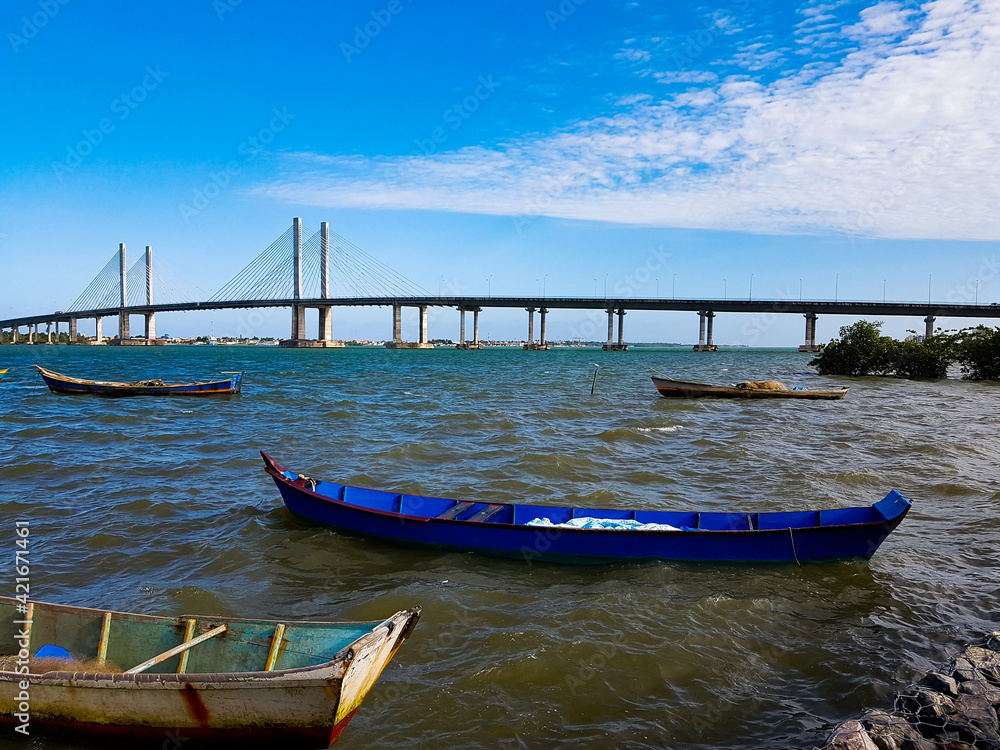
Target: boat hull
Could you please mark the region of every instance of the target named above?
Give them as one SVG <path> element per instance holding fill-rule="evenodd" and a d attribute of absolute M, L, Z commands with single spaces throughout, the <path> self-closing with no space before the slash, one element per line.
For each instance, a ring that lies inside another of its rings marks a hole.
<path fill-rule="evenodd" d="M 148 396 L 190 396 L 231 395 L 240 393 L 243 373 L 235 373 L 227 380 L 189 383 L 165 384 L 122 383 L 106 381 L 95 381 L 70 377 L 36 366 L 45 384 L 54 392 L 68 394 L 88 394 L 109 397 Z"/>
<path fill-rule="evenodd" d="M 705 523 L 729 528 L 685 528 L 676 531 L 608 530 L 455 520 L 367 508 L 344 502 L 311 489 L 307 480 L 289 478 L 283 468 L 273 463 L 267 467 L 288 509 L 302 519 L 354 533 L 412 545 L 477 552 L 532 561 L 567 563 L 602 563 L 614 561 L 654 559 L 688 561 L 785 563 L 869 559 L 905 516 L 911 504 L 895 492 L 869 508 L 805 512 L 787 526 L 766 529 L 768 525 L 783 523 L 782 514 L 688 514 Z M 573 513 L 627 519 L 627 512 L 573 509 Z M 872 519 L 863 523 L 835 523 L 850 510 Z M 537 507 L 540 516 L 547 514 L 548 506 L 510 506 L 512 515 Z M 801 525 L 808 514 L 814 514 L 820 525 Z M 631 517 L 641 520 L 644 512 L 633 512 Z M 399 501 L 415 505 L 409 496 Z M 315 489 L 322 490 L 326 483 L 320 483 Z"/>
<path fill-rule="evenodd" d="M 804 390 L 775 390 L 755 388 L 739 388 L 687 382 L 653 376 L 652 380 L 661 396 L 673 398 L 716 398 L 739 399 L 789 399 L 838 400 L 843 398 L 849 389 L 845 387 L 840 389 Z"/>
<path fill-rule="evenodd" d="M 30 710 L 21 712 L 22 674 L 0 670 L 0 724 L 19 725 L 27 712 L 30 733 L 107 746 L 162 748 L 176 741 L 176 747 L 274 747 L 307 748 L 328 747 L 344 730 L 361 703 L 418 619 L 419 609 L 400 612 L 382 623 L 346 623 L 341 626 L 363 635 L 346 637 L 347 645 L 318 665 L 273 670 L 208 673 L 137 673 L 50 672 L 27 674 Z M 41 626 L 40 638 L 54 638 L 73 645 L 78 653 L 86 653 L 84 642 L 96 650 L 98 640 L 87 616 L 101 611 L 36 603 L 32 631 Z M 262 656 L 268 653 L 268 640 L 259 636 L 261 626 L 272 630 L 278 623 L 228 619 L 211 621 L 228 623 L 228 637 L 250 638 L 240 643 Z M 324 623 L 288 623 L 279 653 L 299 648 L 322 641 Z M 149 627 L 174 625 L 174 620 L 118 613 L 109 633 L 129 632 L 129 619 Z M 0 596 L 0 604 L 9 606 L 14 600 Z M 46 608 L 53 614 L 43 626 Z M 236 647 L 221 641 L 220 649 Z M 301 658 L 297 650 L 290 658 Z"/>

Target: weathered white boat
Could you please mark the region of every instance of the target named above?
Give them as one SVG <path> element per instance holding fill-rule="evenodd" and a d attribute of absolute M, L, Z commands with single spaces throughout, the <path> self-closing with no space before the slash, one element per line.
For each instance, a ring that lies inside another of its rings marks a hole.
<path fill-rule="evenodd" d="M 848 391 L 848 387 L 818 390 L 790 389 L 775 381 L 750 381 L 736 384 L 732 386 L 723 386 L 674 380 L 666 376 L 651 376 L 654 384 L 661 396 L 681 398 L 731 398 L 754 399 L 772 398 L 785 399 L 810 399 L 833 400 L 842 399 Z"/>
<path fill-rule="evenodd" d="M 370 622 L 283 622 L 205 616 L 159 617 L 35 602 L 25 605 L 16 599 L 0 596 L 0 722 L 9 731 L 84 740 L 101 746 L 150 747 L 231 747 L 327 748 L 341 734 L 375 681 L 419 619 L 419 608 L 399 612 L 386 620 Z M 58 659 L 41 658 L 54 647 L 69 653 Z"/>

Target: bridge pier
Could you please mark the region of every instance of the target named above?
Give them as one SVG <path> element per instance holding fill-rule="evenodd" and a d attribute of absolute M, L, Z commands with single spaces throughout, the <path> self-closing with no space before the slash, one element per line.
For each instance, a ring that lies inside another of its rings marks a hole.
<path fill-rule="evenodd" d="M 936 319 L 933 315 L 929 315 L 924 319 L 925 325 L 925 338 L 931 338 L 934 334 L 934 324 Z"/>
<path fill-rule="evenodd" d="M 816 321 L 818 317 L 816 313 L 811 312 L 803 315 L 806 321 L 805 340 L 805 344 L 798 347 L 798 352 L 819 352 L 823 347 L 816 344 Z"/>
<path fill-rule="evenodd" d="M 391 349 L 428 349 L 433 348 L 433 344 L 428 342 L 427 319 L 427 305 L 419 306 L 419 337 L 417 342 L 406 342 L 402 340 L 402 305 L 395 303 L 393 307 L 393 342 L 385 342 L 385 347 Z"/>
<path fill-rule="evenodd" d="M 713 343 L 713 330 L 715 313 L 710 310 L 706 311 L 699 311 L 699 343 L 693 347 L 693 351 L 699 352 L 712 351 L 717 351 L 718 347 Z"/>
<path fill-rule="evenodd" d="M 103 344 L 102 325 L 102 316 L 95 316 L 96 327 L 95 340 L 95 344 Z"/>
<path fill-rule="evenodd" d="M 481 309 L 477 307 L 473 308 L 463 307 L 458 308 L 460 316 L 460 342 L 456 345 L 456 349 L 464 350 L 473 349 L 482 349 L 482 345 L 478 341 L 478 316 Z M 474 337 L 472 343 L 466 343 L 466 312 L 471 310 L 474 315 Z"/>
<path fill-rule="evenodd" d="M 535 307 L 525 308 L 528 313 L 528 337 L 527 342 L 523 347 L 524 350 L 547 350 L 551 347 L 545 341 L 545 317 L 547 313 L 547 308 L 540 308 L 540 339 L 539 343 L 535 344 L 533 329 Z"/>
<path fill-rule="evenodd" d="M 625 308 L 617 309 L 618 318 L 618 342 L 614 344 L 613 334 L 614 330 L 613 317 L 616 311 L 612 308 L 608 308 L 608 343 L 601 348 L 605 351 L 625 351 L 629 348 L 624 344 L 624 317 L 626 314 Z"/>
<path fill-rule="evenodd" d="M 78 335 L 77 328 L 77 320 L 74 316 L 69 319 L 69 344 L 76 344 Z"/>
<path fill-rule="evenodd" d="M 50 321 L 46 323 L 46 336 L 48 345 L 53 343 L 52 332 L 52 322 Z M 57 339 L 58 341 L 58 322 L 56 324 Z"/>
<path fill-rule="evenodd" d="M 119 248 L 120 274 L 120 297 L 119 330 L 118 337 L 120 342 L 130 338 L 129 322 L 129 316 L 126 309 L 128 304 L 127 299 L 127 278 L 126 247 L 125 243 L 120 243 Z"/>

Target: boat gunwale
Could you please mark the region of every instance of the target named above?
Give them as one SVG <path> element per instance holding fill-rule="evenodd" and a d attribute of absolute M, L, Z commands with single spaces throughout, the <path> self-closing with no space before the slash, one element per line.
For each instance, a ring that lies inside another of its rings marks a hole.
<path fill-rule="evenodd" d="M 602 534 L 630 534 L 668 536 L 680 535 L 689 536 L 743 535 L 750 534 L 758 535 L 787 534 L 790 530 L 796 533 L 810 533 L 849 528 L 856 529 L 881 526 L 887 523 L 898 523 L 908 512 L 913 503 L 900 495 L 907 504 L 901 512 L 892 518 L 854 523 L 809 526 L 803 527 L 783 527 L 771 529 L 692 529 L 663 530 L 649 529 L 589 529 L 580 527 L 535 525 L 452 519 L 413 515 L 361 506 L 321 494 L 309 489 L 305 482 L 300 487 L 292 480 L 276 469 L 285 469 L 262 450 L 266 465 L 264 471 L 292 488 L 309 496 L 335 505 L 395 519 L 427 523 L 488 526 L 514 530 L 555 530 L 559 532 Z M 629 509 L 579 508 L 572 506 L 554 506 L 571 510 L 625 510 Z M 507 507 L 553 507 L 511 503 L 494 503 Z M 850 506 L 846 508 L 831 508 L 826 510 L 866 509 L 874 507 L 874 503 L 868 506 Z M 378 492 L 387 491 L 353 485 L 340 486 Z M 804 512 L 821 512 L 825 509 L 808 509 Z M 431 498 L 461 502 L 453 498 Z M 787 511 L 765 511 L 765 513 L 779 513 Z M 430 497 L 414 495 L 414 497 Z M 711 513 L 720 511 L 705 511 Z"/>
<path fill-rule="evenodd" d="M 32 682 L 68 682 L 80 688 L 80 681 L 91 683 L 197 683 L 201 684 L 250 683 L 259 686 L 266 686 L 285 677 L 326 670 L 345 663 L 344 675 L 358 650 L 377 636 L 379 628 L 386 628 L 388 636 L 392 634 L 397 622 L 401 620 L 404 631 L 403 639 L 408 636 L 407 628 L 412 629 L 413 617 L 419 618 L 421 608 L 417 606 L 399 611 L 382 621 L 285 621 L 268 619 L 183 615 L 177 618 L 59 604 L 28 600 L 43 610 L 51 608 L 64 611 L 119 615 L 149 620 L 176 622 L 193 617 L 219 623 L 242 622 L 295 625 L 360 625 L 372 623 L 373 627 L 340 650 L 330 659 L 316 665 L 268 671 L 159 673 L 142 672 L 136 674 L 63 670 L 38 673 L 30 672 L 26 675 L 16 672 L 0 670 L 0 680 L 28 679 Z M 305 688 L 311 685 L 309 680 L 283 680 Z M 0 603 L 20 604 L 18 599 L 0 595 Z M 328 678 L 315 678 L 316 685 L 325 685 Z"/>

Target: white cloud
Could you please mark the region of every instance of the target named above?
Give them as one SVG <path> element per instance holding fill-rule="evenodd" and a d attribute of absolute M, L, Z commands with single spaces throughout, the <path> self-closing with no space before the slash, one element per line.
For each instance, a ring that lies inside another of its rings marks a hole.
<path fill-rule="evenodd" d="M 940 0 L 925 5 L 919 19 L 895 3 L 880 3 L 864 12 L 859 23 L 839 33 L 854 35 L 857 48 L 834 66 L 806 70 L 768 85 L 732 76 L 713 86 L 656 101 L 634 99 L 622 113 L 578 123 L 554 133 L 423 157 L 350 159 L 303 154 L 294 157 L 284 178 L 258 190 L 269 195 L 312 205 L 371 208 L 402 208 L 528 216 L 536 215 L 648 225 L 740 230 L 767 233 L 838 232 L 890 237 L 1000 239 L 1000 219 L 994 205 L 1000 180 L 1000 93 L 994 83 L 1000 71 L 1000 0 L 977 3 Z M 825 8 L 815 5 L 813 19 L 825 23 Z"/>

